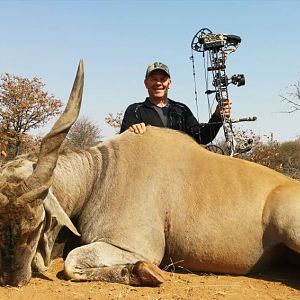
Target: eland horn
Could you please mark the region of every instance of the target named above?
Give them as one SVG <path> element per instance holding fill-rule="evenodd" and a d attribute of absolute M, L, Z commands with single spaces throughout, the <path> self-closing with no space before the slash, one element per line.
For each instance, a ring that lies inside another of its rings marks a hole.
<path fill-rule="evenodd" d="M 60 147 L 65 139 L 71 126 L 75 123 L 79 115 L 82 98 L 84 81 L 84 73 L 83 60 L 80 60 L 76 76 L 70 96 L 66 107 L 63 113 L 56 122 L 49 133 L 42 140 L 37 164 L 34 171 L 21 185 L 21 195 L 35 189 L 42 190 L 43 185 L 45 189 L 50 187 L 52 180 L 52 175 L 58 159 Z"/>

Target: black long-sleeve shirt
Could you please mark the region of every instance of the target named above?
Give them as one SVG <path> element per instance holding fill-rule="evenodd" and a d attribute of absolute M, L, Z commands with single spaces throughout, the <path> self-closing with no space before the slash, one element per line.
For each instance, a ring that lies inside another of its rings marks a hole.
<path fill-rule="evenodd" d="M 147 125 L 170 128 L 184 132 L 191 136 L 200 144 L 208 144 L 215 138 L 222 124 L 220 118 L 213 114 L 208 123 L 199 123 L 190 110 L 185 104 L 168 99 L 168 105 L 163 108 L 157 108 L 147 97 L 144 102 L 131 104 L 126 110 L 124 116 L 121 127 L 120 133 L 128 129 L 131 125 L 144 122 Z"/>

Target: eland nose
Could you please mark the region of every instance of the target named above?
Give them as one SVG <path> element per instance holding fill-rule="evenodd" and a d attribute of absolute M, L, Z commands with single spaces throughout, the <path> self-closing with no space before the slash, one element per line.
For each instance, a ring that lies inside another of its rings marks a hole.
<path fill-rule="evenodd" d="M 29 282 L 30 278 L 29 276 L 29 279 L 25 278 L 18 279 L 17 277 L 10 273 L 6 273 L 4 272 L 0 277 L 0 285 L 3 286 L 21 287 L 25 285 Z"/>

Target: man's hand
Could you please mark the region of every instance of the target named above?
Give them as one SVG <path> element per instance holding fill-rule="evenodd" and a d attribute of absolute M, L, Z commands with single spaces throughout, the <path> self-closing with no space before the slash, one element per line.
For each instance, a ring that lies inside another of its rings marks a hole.
<path fill-rule="evenodd" d="M 145 123 L 137 123 L 139 124 L 135 124 L 129 127 L 129 131 L 133 132 L 137 134 L 141 134 L 145 132 L 146 131 L 146 127 Z"/>
<path fill-rule="evenodd" d="M 223 105 L 224 116 L 226 119 L 230 119 L 231 115 L 231 106 L 232 102 L 229 99 L 222 101 Z M 220 105 L 221 105 L 219 102 L 216 108 L 215 113 L 218 117 L 221 117 L 221 114 L 220 109 L 221 111 Z"/>

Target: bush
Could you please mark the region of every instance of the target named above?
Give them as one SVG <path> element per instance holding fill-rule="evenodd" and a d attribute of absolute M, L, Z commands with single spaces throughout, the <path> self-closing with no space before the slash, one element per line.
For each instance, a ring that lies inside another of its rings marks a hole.
<path fill-rule="evenodd" d="M 291 141 L 280 143 L 271 139 L 270 137 L 266 143 L 258 142 L 251 152 L 246 154 L 241 155 L 241 158 L 266 166 L 295 179 L 300 179 L 300 140 Z"/>

